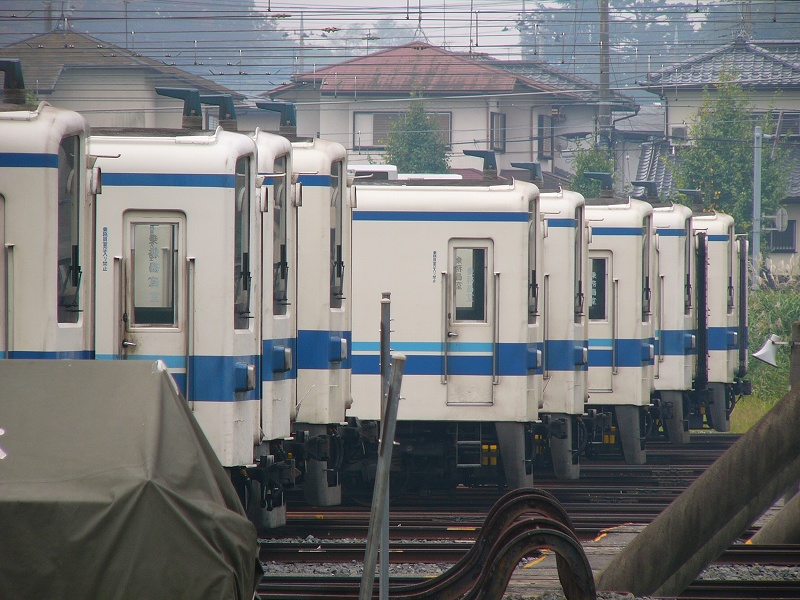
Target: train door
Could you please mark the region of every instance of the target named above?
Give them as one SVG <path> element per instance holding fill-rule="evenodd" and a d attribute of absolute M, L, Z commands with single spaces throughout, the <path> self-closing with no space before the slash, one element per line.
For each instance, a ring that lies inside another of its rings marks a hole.
<path fill-rule="evenodd" d="M 493 400 L 493 387 L 497 377 L 496 349 L 497 345 L 497 321 L 495 310 L 496 275 L 493 271 L 493 246 L 491 240 L 455 239 L 449 241 L 449 270 L 450 276 L 447 280 L 445 337 L 444 346 L 444 365 L 448 404 L 491 404 Z"/>
<path fill-rule="evenodd" d="M 189 294 L 190 279 L 194 275 L 183 268 L 186 261 L 185 238 L 185 217 L 178 213 L 146 212 L 127 212 L 124 218 L 124 276 L 121 327 L 121 343 L 120 354 L 123 359 L 160 359 L 164 360 L 187 398 L 191 401 L 191 390 L 186 388 L 188 357 L 191 330 L 189 313 L 191 298 Z"/>
<path fill-rule="evenodd" d="M 615 344 L 617 336 L 616 301 L 617 283 L 613 277 L 613 266 L 612 253 L 607 251 L 590 253 L 590 298 L 588 315 L 589 321 L 590 352 L 589 387 L 590 391 L 607 392 L 613 391 L 613 377 L 615 366 Z"/>

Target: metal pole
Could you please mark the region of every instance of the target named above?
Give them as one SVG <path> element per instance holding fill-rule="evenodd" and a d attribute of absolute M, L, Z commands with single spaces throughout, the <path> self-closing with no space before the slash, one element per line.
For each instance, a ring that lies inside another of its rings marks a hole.
<path fill-rule="evenodd" d="M 381 398 L 381 421 L 385 422 L 388 411 L 388 397 L 391 373 L 390 326 L 391 301 L 389 292 L 383 292 L 381 302 L 380 350 Z M 386 493 L 383 508 L 383 518 L 381 522 L 380 551 L 379 589 L 379 600 L 388 600 L 389 588 L 389 481 L 387 476 L 386 487 Z"/>
<path fill-rule="evenodd" d="M 753 274 L 752 289 L 758 289 L 758 272 L 760 245 L 761 227 L 761 157 L 763 136 L 761 127 L 756 126 L 754 130 L 754 160 L 753 183 L 753 246 L 752 250 L 753 264 Z"/>
<path fill-rule="evenodd" d="M 359 596 L 359 600 L 371 600 L 373 591 L 378 549 L 376 542 L 379 535 L 379 530 L 388 489 L 389 473 L 400 391 L 406 357 L 400 353 L 393 357 L 392 364 L 392 379 L 390 384 L 386 409 L 382 425 L 375 485 L 371 508 L 370 520 Z"/>

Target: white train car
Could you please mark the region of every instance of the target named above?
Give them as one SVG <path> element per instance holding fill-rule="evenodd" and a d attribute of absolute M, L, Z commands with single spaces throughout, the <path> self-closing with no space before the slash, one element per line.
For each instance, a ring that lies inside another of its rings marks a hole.
<path fill-rule="evenodd" d="M 654 339 L 652 312 L 652 283 L 655 279 L 655 265 L 652 259 L 652 205 L 633 199 L 624 200 L 607 197 L 586 200 L 586 217 L 591 233 L 589 246 L 590 278 L 588 315 L 589 329 L 589 401 L 586 408 L 611 415 L 616 432 L 609 436 L 600 428 L 589 437 L 595 443 L 601 434 L 604 443 L 615 442 L 618 434 L 626 462 L 641 465 L 646 461 L 645 440 L 653 385 Z"/>
<path fill-rule="evenodd" d="M 297 209 L 297 330 L 297 401 L 294 412 L 294 429 L 304 446 L 308 459 L 304 461 L 304 495 L 310 504 L 322 506 L 338 505 L 341 501 L 341 490 L 337 470 L 337 432 L 351 401 L 350 386 L 351 364 L 350 348 L 351 334 L 351 206 L 347 180 L 346 149 L 339 144 L 319 139 L 292 142 L 293 179 L 296 185 Z"/>
<path fill-rule="evenodd" d="M 692 402 L 697 365 L 697 322 L 696 277 L 692 212 L 690 208 L 679 204 L 654 204 L 653 216 L 657 278 L 653 285 L 655 344 L 654 385 L 662 424 L 670 441 L 678 444 L 689 443 L 689 416 L 692 411 Z"/>
<path fill-rule="evenodd" d="M 59 109 L 42 102 L 37 106 L 22 104 L 0 104 L 0 254 L 0 358 L 53 359 L 93 359 L 93 253 L 92 242 L 95 192 L 99 183 L 97 169 L 91 169 L 86 155 L 87 122 L 76 112 Z"/>
<path fill-rule="evenodd" d="M 359 422 L 380 420 L 381 398 L 379 364 L 380 301 L 383 292 L 391 293 L 392 349 L 406 355 L 402 395 L 398 414 L 396 455 L 409 485 L 420 490 L 503 481 L 513 489 L 532 485 L 533 427 L 539 415 L 542 383 L 541 358 L 542 339 L 540 287 L 535 275 L 541 272 L 541 234 L 537 186 L 523 182 L 469 185 L 465 182 L 442 183 L 422 182 L 404 185 L 362 184 L 353 187 L 353 405 L 347 416 Z"/>
<path fill-rule="evenodd" d="M 262 226 L 271 239 L 271 220 L 262 221 L 257 186 L 257 146 L 251 137 L 218 129 L 214 132 L 187 130 L 106 130 L 90 136 L 89 150 L 103 170 L 105 195 L 97 210 L 96 291 L 96 358 L 103 360 L 164 360 L 223 466 L 227 467 L 253 521 L 278 524 L 282 517 L 265 514 L 283 505 L 279 487 L 266 474 L 270 449 L 262 431 L 260 359 L 262 342 L 261 281 Z M 264 262 L 271 263 L 272 245 L 264 250 Z"/>
<path fill-rule="evenodd" d="M 585 223 L 585 202 L 583 196 L 577 193 L 563 190 L 556 192 L 541 192 L 540 206 L 544 227 L 543 254 L 543 270 L 540 278 L 540 292 L 542 308 L 544 345 L 543 354 L 543 404 L 539 415 L 546 425 L 550 454 L 555 474 L 558 478 L 577 479 L 580 473 L 579 458 L 581 438 L 585 438 L 582 419 L 588 399 L 588 335 L 586 299 L 588 276 L 588 234 Z"/>
<path fill-rule="evenodd" d="M 698 359 L 702 368 L 703 358 L 707 360 L 707 385 L 708 393 L 704 401 L 706 424 L 716 430 L 724 432 L 730 430 L 730 416 L 735 403 L 736 395 L 744 391 L 742 387 L 747 368 L 747 240 L 735 236 L 733 218 L 723 213 L 706 212 L 693 214 L 692 223 L 697 236 L 697 268 L 700 273 L 704 272 L 707 283 L 705 294 L 699 298 Z M 704 424 L 697 418 L 692 426 L 700 427 Z"/>

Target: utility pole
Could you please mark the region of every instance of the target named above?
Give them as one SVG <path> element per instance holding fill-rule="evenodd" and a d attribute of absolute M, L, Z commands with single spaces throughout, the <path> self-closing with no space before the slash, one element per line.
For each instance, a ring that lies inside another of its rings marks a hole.
<path fill-rule="evenodd" d="M 760 126 L 754 127 L 754 159 L 753 182 L 753 221 L 752 274 L 752 290 L 758 289 L 758 269 L 760 257 L 761 217 L 761 162 L 763 134 Z"/>
<path fill-rule="evenodd" d="M 609 0 L 599 0 L 600 18 L 599 48 L 600 68 L 599 89 L 600 103 L 598 119 L 599 148 L 604 149 L 611 149 L 611 124 L 610 91 L 609 28 Z"/>

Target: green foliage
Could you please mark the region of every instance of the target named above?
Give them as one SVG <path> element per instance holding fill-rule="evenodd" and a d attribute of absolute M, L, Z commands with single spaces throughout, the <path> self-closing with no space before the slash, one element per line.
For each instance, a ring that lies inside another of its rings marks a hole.
<path fill-rule="evenodd" d="M 748 314 L 749 320 L 749 353 L 758 350 L 770 334 L 775 334 L 785 341 L 791 340 L 791 323 L 800 320 L 800 296 L 796 285 L 774 289 L 766 287 L 750 293 Z M 763 399 L 770 399 L 774 404 L 789 390 L 789 347 L 780 347 L 777 356 L 778 369 L 752 358 L 748 363 L 749 377 L 753 385 L 753 395 Z"/>
<path fill-rule="evenodd" d="M 761 125 L 764 134 L 770 134 L 774 128 L 768 116 L 755 118 L 746 93 L 740 85 L 729 82 L 731 76 L 722 74 L 712 93 L 707 87 L 704 93 L 703 104 L 690 128 L 691 145 L 682 148 L 670 166 L 678 189 L 700 189 L 706 207 L 732 215 L 735 219 L 737 232 L 744 233 L 752 229 L 754 143 L 754 126 Z M 784 197 L 788 182 L 786 165 L 787 155 L 779 145 L 773 154 L 773 143 L 764 143 L 762 154 L 762 214 L 774 214 L 780 200 Z"/>
<path fill-rule="evenodd" d="M 599 197 L 601 186 L 600 181 L 587 177 L 582 173 L 591 172 L 605 172 L 613 175 L 614 171 L 614 160 L 613 155 L 610 151 L 592 147 L 594 148 L 580 148 L 574 152 L 573 168 L 574 174 L 571 183 L 571 189 L 581 194 L 587 198 Z"/>
<path fill-rule="evenodd" d="M 424 102 L 417 99 L 416 95 L 412 94 L 412 101 L 408 110 L 401 114 L 391 125 L 387 140 L 384 158 L 387 164 L 394 164 L 401 173 L 447 173 L 449 166 L 446 144 L 443 140 L 436 118 L 426 112 Z"/>

